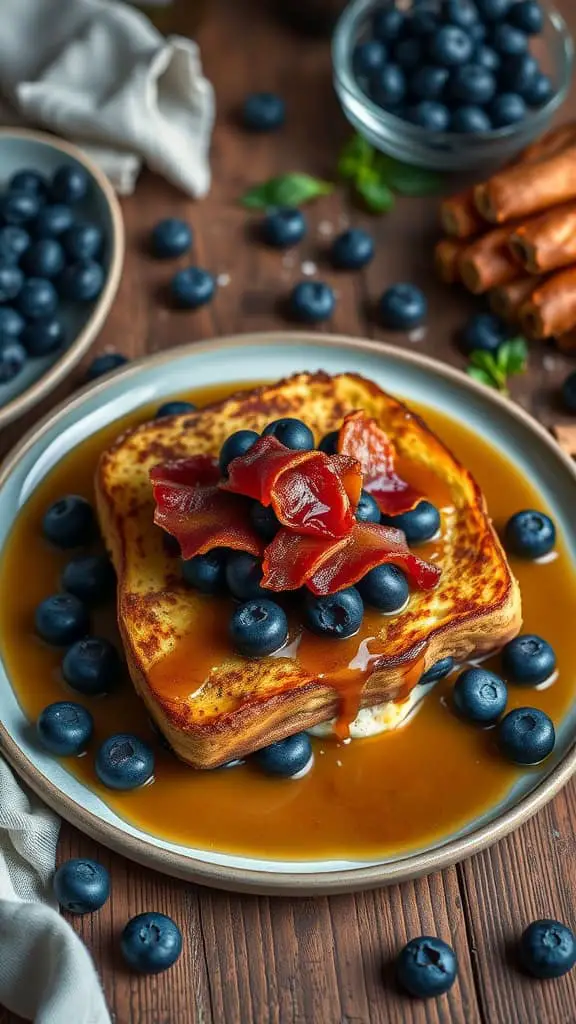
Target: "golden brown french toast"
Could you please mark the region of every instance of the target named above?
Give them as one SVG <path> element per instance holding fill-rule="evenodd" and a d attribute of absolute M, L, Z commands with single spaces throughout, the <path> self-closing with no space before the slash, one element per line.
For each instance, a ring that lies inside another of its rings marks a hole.
<path fill-rule="evenodd" d="M 475 480 L 417 415 L 374 384 L 352 373 L 331 377 L 321 372 L 294 376 L 286 381 L 237 394 L 197 412 L 152 421 L 124 434 L 100 458 L 96 486 L 100 524 L 118 575 L 118 619 L 131 677 L 151 716 L 178 756 L 196 768 L 213 768 L 295 733 L 341 715 L 351 719 L 359 708 L 405 699 L 424 671 L 446 656 L 461 660 L 493 651 L 517 634 L 522 623 L 519 591 Z M 169 552 L 162 531 L 153 523 L 154 503 L 149 472 L 158 462 L 200 454 L 217 455 L 225 439 L 235 430 L 247 428 L 260 432 L 270 421 L 287 415 L 301 419 L 313 430 L 316 443 L 328 432 L 339 429 L 346 414 L 361 409 L 378 422 L 394 443 L 400 475 L 441 509 L 441 537 L 418 548 L 418 554 L 441 567 L 442 574 L 435 590 L 412 590 L 407 608 L 395 616 L 367 613 L 360 634 L 349 640 L 321 639 L 294 628 L 288 645 L 276 655 L 252 660 L 233 655 L 227 635 L 232 599 L 207 597 L 190 590 L 182 580 L 178 556 Z"/>

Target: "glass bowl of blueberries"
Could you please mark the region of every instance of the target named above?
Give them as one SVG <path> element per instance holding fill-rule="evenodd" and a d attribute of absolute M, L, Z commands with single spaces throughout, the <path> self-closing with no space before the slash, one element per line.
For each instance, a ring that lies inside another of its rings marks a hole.
<path fill-rule="evenodd" d="M 573 41 L 563 19 L 550 3 L 540 0 L 356 0 L 344 10 L 333 36 L 334 84 L 346 117 L 358 132 L 379 149 L 406 162 L 436 170 L 463 171 L 504 163 L 542 133 L 569 91 L 573 61 Z"/>

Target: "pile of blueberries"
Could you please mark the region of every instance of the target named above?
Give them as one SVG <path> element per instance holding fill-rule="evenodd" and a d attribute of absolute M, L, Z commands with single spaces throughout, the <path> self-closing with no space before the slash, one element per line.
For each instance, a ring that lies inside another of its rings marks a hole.
<path fill-rule="evenodd" d="M 373 15 L 369 37 L 357 44 L 353 54 L 354 73 L 363 91 L 380 107 L 413 124 L 434 132 L 480 133 L 521 123 L 532 109 L 545 105 L 555 93 L 553 82 L 542 71 L 537 59 L 530 51 L 530 39 L 542 31 L 545 19 L 538 0 L 423 0 L 406 12 L 391 4 L 386 4 Z"/>
<path fill-rule="evenodd" d="M 89 303 L 97 298 L 104 285 L 105 273 L 102 263 L 104 240 L 102 226 L 77 216 L 76 209 L 89 194 L 90 180 L 85 170 L 77 164 L 66 164 L 57 168 L 50 182 L 36 170 L 24 169 L 13 175 L 0 199 L 0 384 L 9 382 L 21 372 L 28 359 L 50 355 L 61 349 L 67 341 L 59 312 L 63 303 Z"/>

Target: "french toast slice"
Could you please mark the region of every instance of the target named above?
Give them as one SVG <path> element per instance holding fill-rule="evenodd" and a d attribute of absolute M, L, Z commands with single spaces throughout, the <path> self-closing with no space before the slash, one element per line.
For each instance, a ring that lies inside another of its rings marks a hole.
<path fill-rule="evenodd" d="M 521 626 L 520 591 L 487 513 L 484 498 L 474 479 L 416 413 L 371 382 L 353 374 L 300 373 L 279 383 L 239 393 L 197 412 L 155 420 L 125 433 L 100 458 L 96 482 L 97 506 L 102 531 L 118 575 L 118 621 L 132 681 L 155 723 L 181 759 L 196 768 L 214 768 L 297 732 L 338 717 L 346 704 L 349 720 L 358 709 L 406 699 L 423 672 L 445 656 L 459 661 L 492 652 L 517 634 Z M 277 655 L 253 660 L 233 655 L 227 640 L 227 626 L 232 606 L 226 598 L 208 598 L 189 589 L 182 580 L 177 557 L 168 550 L 165 535 L 153 522 L 154 504 L 148 471 L 159 462 L 199 454 L 217 454 L 226 437 L 243 427 L 261 432 L 269 421 L 289 415 L 304 420 L 314 432 L 316 443 L 328 432 L 338 429 L 347 413 L 360 409 L 378 422 L 394 443 L 400 475 L 441 508 L 441 539 L 417 551 L 442 567 L 440 582 L 434 590 L 412 590 L 408 607 L 396 616 L 367 615 L 362 632 L 352 641 L 357 654 L 367 636 L 372 642 L 369 657 L 350 659 L 350 640 L 313 640 L 298 647 L 298 637 Z"/>

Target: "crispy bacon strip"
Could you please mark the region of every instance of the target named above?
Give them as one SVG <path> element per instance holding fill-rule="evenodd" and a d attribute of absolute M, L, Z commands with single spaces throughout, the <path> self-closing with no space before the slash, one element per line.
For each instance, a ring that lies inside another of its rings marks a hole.
<path fill-rule="evenodd" d="M 348 537 L 330 540 L 320 537 L 304 536 L 287 529 L 281 529 L 264 552 L 262 586 L 273 591 L 286 591 L 298 589 L 306 584 L 311 574 L 319 570 L 323 562 L 346 546 Z"/>
<path fill-rule="evenodd" d="M 338 443 L 338 451 L 358 459 L 363 475 L 363 488 L 374 497 L 383 513 L 390 515 L 398 515 L 414 508 L 422 499 L 422 494 L 397 475 L 394 468 L 395 451 L 392 444 L 385 433 L 374 420 L 366 416 L 362 410 L 347 415 L 339 432 Z"/>
<path fill-rule="evenodd" d="M 220 485 L 223 490 L 248 496 L 268 507 L 271 502 L 272 490 L 279 477 L 286 469 L 295 467 L 306 462 L 317 454 L 315 451 L 295 451 L 286 447 L 273 436 L 266 436 L 258 439 L 248 451 L 231 462 L 228 468 L 228 478 L 222 481 Z"/>

